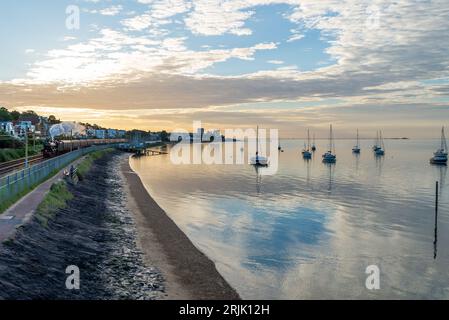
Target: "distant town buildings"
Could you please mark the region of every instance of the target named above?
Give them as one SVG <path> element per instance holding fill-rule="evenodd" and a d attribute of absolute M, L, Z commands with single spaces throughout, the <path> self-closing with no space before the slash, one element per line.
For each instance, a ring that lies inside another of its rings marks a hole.
<path fill-rule="evenodd" d="M 32 121 L 18 121 L 16 125 L 15 126 L 15 131 L 19 137 L 24 137 L 27 132 L 30 133 L 35 133 L 36 129 L 35 125 L 32 124 Z"/>
<path fill-rule="evenodd" d="M 27 115 L 19 118 L 21 120 L 11 121 L 0 121 L 0 130 L 4 132 L 9 135 L 18 139 L 23 139 L 26 133 L 31 134 L 38 138 L 42 138 L 46 137 L 48 132 L 49 126 L 47 118 L 37 116 Z"/>
<path fill-rule="evenodd" d="M 0 130 L 14 137 L 15 133 L 13 122 L 7 121 L 1 121 L 0 124 Z"/>
<path fill-rule="evenodd" d="M 71 137 L 75 139 L 108 139 L 125 138 L 129 136 L 127 130 L 122 130 L 111 128 L 106 129 L 94 124 L 94 125 L 73 122 L 73 126 L 78 129 L 71 131 L 63 126 L 69 122 L 62 122 L 54 116 L 46 117 L 40 116 L 32 111 L 27 111 L 22 113 L 15 111 L 9 112 L 5 107 L 0 107 L 0 131 L 5 134 L 17 139 L 23 140 L 27 134 L 36 139 L 45 139 L 50 136 L 50 128 L 54 125 L 60 125 L 64 127 L 61 133 L 61 138 L 67 138 Z M 150 134 L 149 131 L 145 138 L 151 141 L 157 141 L 161 140 L 161 133 Z M 52 133 L 57 135 L 57 132 Z"/>
<path fill-rule="evenodd" d="M 106 130 L 95 130 L 95 138 L 100 139 L 106 139 Z"/>
<path fill-rule="evenodd" d="M 126 130 L 118 130 L 117 133 L 117 137 L 120 138 L 124 138 L 126 134 Z"/>
<path fill-rule="evenodd" d="M 107 138 L 108 138 L 112 139 L 117 137 L 117 130 L 113 129 L 108 129 L 107 131 L 106 129 L 106 134 Z"/>

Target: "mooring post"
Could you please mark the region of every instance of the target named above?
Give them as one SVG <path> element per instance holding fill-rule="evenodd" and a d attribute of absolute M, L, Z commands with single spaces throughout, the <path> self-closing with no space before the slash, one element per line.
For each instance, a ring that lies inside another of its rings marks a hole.
<path fill-rule="evenodd" d="M 435 218 L 434 225 L 435 223 L 434 232 L 434 259 L 436 259 L 437 253 L 437 236 L 438 218 L 438 199 L 439 187 L 439 183 L 440 182 L 436 181 L 435 196 Z"/>

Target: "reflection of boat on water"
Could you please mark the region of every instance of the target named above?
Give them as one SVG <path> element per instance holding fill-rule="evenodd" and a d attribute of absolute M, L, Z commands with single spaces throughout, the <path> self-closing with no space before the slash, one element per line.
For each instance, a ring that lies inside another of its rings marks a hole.
<path fill-rule="evenodd" d="M 308 160 L 312 158 L 312 154 L 310 144 L 310 134 L 308 129 L 307 134 L 307 145 L 305 145 L 304 150 L 302 152 L 303 158 Z"/>
<path fill-rule="evenodd" d="M 267 157 L 261 156 L 259 153 L 259 128 L 257 125 L 256 147 L 256 155 L 250 159 L 251 164 L 257 166 L 268 166 L 269 162 Z"/>
<path fill-rule="evenodd" d="M 335 148 L 333 140 L 333 136 L 332 125 L 330 125 L 330 129 L 329 146 L 329 151 L 324 154 L 323 154 L 322 158 L 324 163 L 335 163 L 336 161 Z"/>
<path fill-rule="evenodd" d="M 442 127 L 441 136 L 441 142 L 440 149 L 439 149 L 434 153 L 434 157 L 431 158 L 430 161 L 432 164 L 445 165 L 447 164 L 448 158 L 448 150 L 444 132 L 444 127 Z"/>
<path fill-rule="evenodd" d="M 256 173 L 256 188 L 257 194 L 260 194 L 261 192 L 262 179 L 261 168 L 263 171 L 263 167 L 261 166 L 254 166 Z"/>
<path fill-rule="evenodd" d="M 335 165 L 335 162 L 330 162 L 326 164 L 329 170 L 328 172 L 329 178 L 328 190 L 329 192 L 332 191 L 333 183 L 333 169 Z"/>
<path fill-rule="evenodd" d="M 359 139 L 359 131 L 357 128 L 357 139 L 356 146 L 353 147 L 352 152 L 356 154 L 359 154 L 361 150 L 360 148 Z"/>
<path fill-rule="evenodd" d="M 376 156 L 382 156 L 386 153 L 385 152 L 384 148 L 385 149 L 383 140 L 382 136 L 382 132 L 380 130 L 379 134 L 379 138 L 377 148 L 375 151 Z"/>

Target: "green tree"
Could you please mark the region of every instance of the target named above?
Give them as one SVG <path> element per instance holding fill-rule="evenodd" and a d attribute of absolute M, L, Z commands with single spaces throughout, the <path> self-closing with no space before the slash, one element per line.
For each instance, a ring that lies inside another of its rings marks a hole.
<path fill-rule="evenodd" d="M 11 121 L 12 119 L 11 115 L 8 110 L 9 109 L 7 109 L 3 107 L 1 107 L 0 110 L 0 121 Z"/>
<path fill-rule="evenodd" d="M 169 133 L 168 135 L 167 131 L 163 130 L 161 133 L 161 140 L 164 141 L 168 141 L 169 139 Z"/>
<path fill-rule="evenodd" d="M 13 111 L 11 112 L 10 113 L 10 114 L 12 118 L 13 121 L 15 121 L 19 120 L 21 113 L 17 111 Z"/>
<path fill-rule="evenodd" d="M 53 125 L 53 124 L 57 124 L 62 122 L 53 115 L 50 115 L 48 118 L 48 122 Z"/>

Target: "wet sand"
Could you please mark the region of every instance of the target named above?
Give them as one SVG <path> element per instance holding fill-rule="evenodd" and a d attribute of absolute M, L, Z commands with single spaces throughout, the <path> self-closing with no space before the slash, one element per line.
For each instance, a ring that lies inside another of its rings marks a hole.
<path fill-rule="evenodd" d="M 139 176 L 131 169 L 128 158 L 122 163 L 122 173 L 126 182 L 127 201 L 128 209 L 133 213 L 138 233 L 138 244 L 144 255 L 145 264 L 156 267 L 162 274 L 165 279 L 166 299 L 199 300 L 229 300 L 240 299 L 239 295 L 224 279 L 218 272 L 213 262 L 197 248 L 151 197 L 144 186 Z"/>

